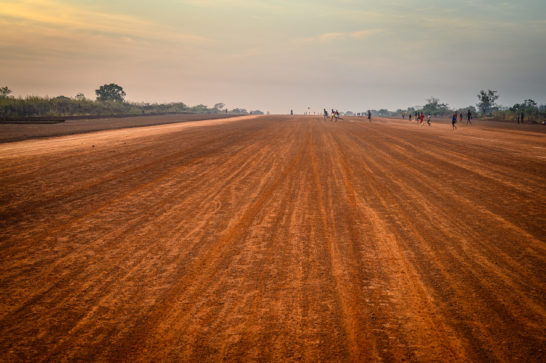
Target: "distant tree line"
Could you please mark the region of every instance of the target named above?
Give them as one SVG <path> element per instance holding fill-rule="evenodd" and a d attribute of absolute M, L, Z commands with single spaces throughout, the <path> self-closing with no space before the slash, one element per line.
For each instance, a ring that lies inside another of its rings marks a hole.
<path fill-rule="evenodd" d="M 405 115 L 421 113 L 435 117 L 446 117 L 450 116 L 456 111 L 466 113 L 469 109 L 475 118 L 506 120 L 514 121 L 517 119 L 522 121 L 522 114 L 526 122 L 541 122 L 546 121 L 546 104 L 538 105 L 533 99 L 527 99 L 510 107 L 504 107 L 496 104 L 496 101 L 499 97 L 497 91 L 489 90 L 482 90 L 477 94 L 478 102 L 476 106 L 470 105 L 466 107 L 455 109 L 450 108 L 447 103 L 442 103 L 438 98 L 432 97 L 426 100 L 425 106 L 416 106 L 392 111 L 385 109 L 374 109 L 370 110 L 373 115 L 384 117 L 401 117 Z M 346 111 L 344 114 L 348 116 L 356 115 L 351 111 Z M 364 116 L 366 112 L 355 113 L 359 116 Z"/>
<path fill-rule="evenodd" d="M 78 93 L 74 98 L 64 96 L 50 97 L 27 96 L 23 98 L 10 96 L 12 92 L 8 87 L 0 87 L 0 118 L 37 117 L 93 116 L 146 115 L 188 113 L 211 113 L 250 114 L 246 109 L 238 108 L 230 110 L 226 108 L 224 103 L 217 103 L 211 109 L 205 105 L 189 106 L 182 102 L 175 102 L 163 104 L 155 103 L 147 103 L 125 102 L 126 94 L 122 87 L 114 83 L 102 85 L 96 91 L 96 100 L 89 100 L 82 93 Z M 264 114 L 259 111 L 251 111 L 256 114 Z"/>

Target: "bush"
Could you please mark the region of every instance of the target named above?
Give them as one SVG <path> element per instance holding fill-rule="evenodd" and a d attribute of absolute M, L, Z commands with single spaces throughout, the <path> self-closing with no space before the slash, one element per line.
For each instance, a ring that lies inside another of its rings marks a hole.
<path fill-rule="evenodd" d="M 90 116 L 142 115 L 187 113 L 191 112 L 198 113 L 217 113 L 222 112 L 218 109 L 214 108 L 209 108 L 204 105 L 200 105 L 193 107 L 189 107 L 182 102 L 177 102 L 164 104 L 133 103 L 114 101 L 94 101 L 79 97 L 76 99 L 71 99 L 63 96 L 52 98 L 44 97 L 28 96 L 24 98 L 4 97 L 0 97 L 0 118 L 37 117 Z"/>

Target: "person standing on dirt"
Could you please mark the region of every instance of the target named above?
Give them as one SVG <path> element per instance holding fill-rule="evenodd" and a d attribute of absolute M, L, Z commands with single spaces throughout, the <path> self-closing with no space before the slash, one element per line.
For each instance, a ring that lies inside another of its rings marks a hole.
<path fill-rule="evenodd" d="M 402 112 L 402 118 L 405 119 L 405 112 Z"/>
<path fill-rule="evenodd" d="M 427 122 L 428 126 L 431 126 L 431 116 L 429 113 L 427 116 Z"/>
<path fill-rule="evenodd" d="M 409 113 L 408 120 L 411 121 L 412 121 L 412 113 Z"/>
<path fill-rule="evenodd" d="M 463 113 L 461 110 L 459 117 L 459 120 L 462 124 L 463 118 Z"/>
<path fill-rule="evenodd" d="M 324 118 L 325 120 L 328 119 L 328 112 L 325 108 L 323 111 L 324 111 Z"/>
<path fill-rule="evenodd" d="M 372 111 L 368 110 L 368 114 L 367 115 L 369 122 L 371 122 L 371 112 Z"/>
<path fill-rule="evenodd" d="M 471 125 L 472 126 L 471 120 L 472 116 L 472 114 L 470 110 L 471 109 L 468 109 L 467 114 L 467 125 Z"/>
<path fill-rule="evenodd" d="M 456 129 L 456 125 L 455 125 L 457 121 L 457 111 L 455 111 L 452 117 L 452 129 L 454 130 Z"/>
<path fill-rule="evenodd" d="M 293 116 L 293 110 L 291 110 L 290 113 L 291 116 Z"/>
<path fill-rule="evenodd" d="M 424 124 L 423 123 L 424 118 L 424 114 L 425 113 L 421 112 L 420 117 L 420 125 Z"/>
<path fill-rule="evenodd" d="M 521 113 L 520 119 L 522 124 L 524 123 L 524 119 L 525 115 L 523 110 Z"/>

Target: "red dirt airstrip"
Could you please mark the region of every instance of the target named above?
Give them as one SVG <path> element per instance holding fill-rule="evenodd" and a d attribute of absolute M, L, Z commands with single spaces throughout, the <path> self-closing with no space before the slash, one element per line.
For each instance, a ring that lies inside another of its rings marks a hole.
<path fill-rule="evenodd" d="M 314 117 L 271 116 L 197 122 L 108 131 L 0 144 L 0 361 L 98 360 L 153 361 L 177 360 L 192 361 L 245 360 L 276 361 L 546 361 L 546 139 L 544 132 L 477 125 L 452 131 L 447 123 L 421 127 L 407 121 L 350 119 L 334 123 Z"/>

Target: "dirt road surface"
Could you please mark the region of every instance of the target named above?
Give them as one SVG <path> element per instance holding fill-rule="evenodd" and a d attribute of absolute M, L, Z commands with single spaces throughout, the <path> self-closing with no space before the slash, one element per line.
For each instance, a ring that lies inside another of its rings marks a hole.
<path fill-rule="evenodd" d="M 249 360 L 272 361 L 546 361 L 546 138 L 544 133 L 474 126 L 451 131 L 447 124 L 421 128 L 407 121 L 349 119 L 335 123 L 318 118 L 273 116 L 190 125 L 169 125 L 0 144 L 0 360 L 187 361 Z"/>
<path fill-rule="evenodd" d="M 18 141 L 34 138 L 41 138 L 70 135 L 98 131 L 137 127 L 151 126 L 156 125 L 215 119 L 224 119 L 238 116 L 227 114 L 174 114 L 170 115 L 121 117 L 65 120 L 65 122 L 53 124 L 28 123 L 20 124 L 5 122 L 0 121 L 0 143 Z"/>

